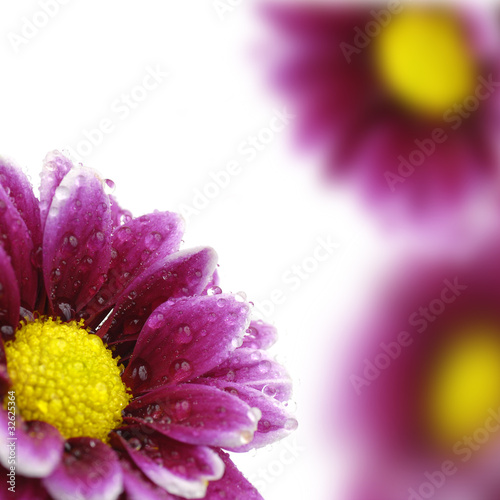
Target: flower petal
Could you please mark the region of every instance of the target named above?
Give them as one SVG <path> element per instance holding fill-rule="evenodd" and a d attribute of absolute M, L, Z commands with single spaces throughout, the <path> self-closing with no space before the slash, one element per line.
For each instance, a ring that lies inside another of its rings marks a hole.
<path fill-rule="evenodd" d="M 177 497 L 173 497 L 163 488 L 150 481 L 141 471 L 140 469 L 128 460 L 121 460 L 120 463 L 122 467 L 124 488 L 127 496 L 127 500 L 176 500 Z"/>
<path fill-rule="evenodd" d="M 278 335 L 275 327 L 266 323 L 261 320 L 251 322 L 249 327 L 243 340 L 243 343 L 241 347 L 246 348 L 246 347 L 256 349 L 269 349 L 277 340 Z"/>
<path fill-rule="evenodd" d="M 12 335 L 19 322 L 20 302 L 20 298 L 19 289 L 14 271 L 11 264 L 11 260 L 1 245 L 0 247 L 0 329 L 4 338 Z"/>
<path fill-rule="evenodd" d="M 39 251 L 42 241 L 42 236 L 39 203 L 34 194 L 32 186 L 27 177 L 22 170 L 4 159 L 0 158 L 0 182 L 9 196 L 12 203 L 25 223 L 27 227 L 34 245 L 35 250 Z"/>
<path fill-rule="evenodd" d="M 42 171 L 40 175 L 41 179 L 40 192 L 40 201 L 39 203 L 42 227 L 44 227 L 53 197 L 57 188 L 65 176 L 74 166 L 70 159 L 58 151 L 53 151 L 47 154 L 43 162 Z"/>
<path fill-rule="evenodd" d="M 16 456 L 16 470 L 18 474 L 29 477 L 45 477 L 53 472 L 58 465 L 63 454 L 64 441 L 58 430 L 48 423 L 37 421 L 23 422 L 20 418 L 16 419 L 15 424 L 14 436 L 10 435 L 9 421 L 11 422 L 8 411 L 0 410 L 0 462 L 4 467 L 9 468 L 9 452 L 13 442 Z M 12 441 L 15 436 L 16 440 Z"/>
<path fill-rule="evenodd" d="M 214 387 L 189 383 L 171 387 L 164 387 L 150 392 L 132 401 L 126 409 L 124 421 L 131 424 L 144 424 L 172 438 L 185 443 L 196 444 L 219 447 L 238 447 L 249 443 L 252 439 L 260 416 L 260 412 L 239 399 Z"/>
<path fill-rule="evenodd" d="M 246 403 L 251 407 L 259 409 L 262 415 L 255 432 L 253 440 L 249 443 L 243 446 L 227 448 L 229 451 L 244 452 L 254 448 L 259 448 L 267 445 L 286 437 L 297 428 L 297 420 L 289 413 L 284 405 L 275 399 L 262 393 L 261 391 L 239 384 L 232 383 L 217 379 L 206 379 L 200 382 L 217 388 L 237 397 Z"/>
<path fill-rule="evenodd" d="M 0 185 L 0 227 L 1 245 L 10 258 L 11 265 L 16 277 L 17 283 L 19 287 L 21 300 L 21 305 L 32 311 L 34 307 L 37 294 L 38 280 L 38 276 L 36 268 L 34 264 L 35 258 L 33 242 L 31 238 L 30 233 L 24 221 L 12 202 L 4 187 Z"/>
<path fill-rule="evenodd" d="M 102 182 L 92 170 L 84 167 L 72 169 L 59 184 L 52 200 L 46 222 L 43 243 L 44 247 L 43 268 L 46 289 L 53 312 L 59 314 L 72 307 L 77 312 L 92 298 L 104 282 L 111 258 L 110 238 L 111 228 L 111 220 L 108 197 L 105 193 Z"/>
<path fill-rule="evenodd" d="M 195 446 L 177 442 L 159 433 L 147 434 L 135 426 L 112 434 L 112 443 L 117 447 L 121 444 L 135 463 L 149 479 L 172 494 L 187 498 L 204 498 L 208 481 L 220 479 L 224 472 L 224 464 L 214 451 L 204 446 Z"/>
<path fill-rule="evenodd" d="M 231 353 L 228 359 L 212 371 L 206 374 L 207 377 L 214 378 L 218 378 L 230 382 L 238 383 L 259 390 L 272 397 L 280 401 L 286 401 L 290 399 L 292 391 L 292 382 L 284 367 L 271 358 L 266 352 L 242 347 Z"/>
<path fill-rule="evenodd" d="M 112 260 L 107 274 L 108 280 L 102 287 L 85 309 L 91 315 L 85 318 L 87 322 L 91 322 L 98 313 L 113 306 L 117 297 L 133 280 L 153 263 L 177 251 L 180 244 L 183 232 L 183 221 L 179 215 L 168 212 L 156 212 L 132 220 L 116 229 L 112 236 L 111 243 L 112 248 L 111 252 Z"/>
<path fill-rule="evenodd" d="M 83 437 L 69 439 L 66 443 L 63 459 L 54 472 L 42 481 L 54 500 L 82 499 L 89 500 L 116 500 L 123 490 L 122 483 L 122 472 L 117 455 L 109 446 L 98 440 Z"/>
<path fill-rule="evenodd" d="M 118 227 L 123 224 L 130 222 L 132 220 L 132 216 L 131 212 L 125 209 L 121 208 L 114 196 L 110 195 L 110 205 L 112 224 L 113 229 Z"/>
<path fill-rule="evenodd" d="M 250 484 L 230 459 L 228 454 L 220 450 L 216 451 L 224 463 L 225 467 L 225 472 L 223 477 L 218 481 L 211 482 L 207 489 L 205 500 L 220 500 L 222 497 L 225 500 L 264 500 L 254 486 Z"/>
<path fill-rule="evenodd" d="M 241 339 L 248 325 L 250 309 L 248 305 L 238 300 L 236 296 L 226 295 L 198 296 L 168 301 L 160 306 L 152 313 L 140 334 L 130 362 L 123 375 L 123 381 L 135 394 L 156 388 L 166 384 L 173 384 L 197 378 L 225 360 Z"/>
<path fill-rule="evenodd" d="M 136 339 L 141 329 L 153 310 L 170 298 L 174 298 L 201 294 L 217 264 L 217 256 L 214 250 L 210 248 L 196 248 L 175 253 L 160 260 L 151 266 L 131 283 L 120 296 L 112 313 L 103 326 L 97 331 L 106 343 L 119 342 Z"/>

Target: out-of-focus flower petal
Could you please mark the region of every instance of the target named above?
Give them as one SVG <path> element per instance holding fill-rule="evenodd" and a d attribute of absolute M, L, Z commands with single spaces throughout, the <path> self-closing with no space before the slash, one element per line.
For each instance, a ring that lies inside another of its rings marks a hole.
<path fill-rule="evenodd" d="M 241 339 L 248 324 L 250 309 L 248 305 L 237 300 L 235 296 L 226 294 L 222 295 L 190 297 L 167 302 L 158 307 L 151 315 L 140 333 L 134 352 L 122 378 L 126 384 L 136 394 L 159 387 L 166 384 L 174 384 L 194 379 L 202 375 L 225 360 Z"/>
<path fill-rule="evenodd" d="M 23 476 L 32 477 L 45 477 L 52 473 L 59 463 L 63 454 L 64 441 L 58 430 L 46 422 L 33 421 L 24 423 L 18 418 L 15 422 L 15 445 L 16 471 Z M 0 461 L 4 467 L 9 468 L 9 444 L 13 444 L 8 426 L 10 413 L 0 409 Z"/>
<path fill-rule="evenodd" d="M 110 447 L 98 440 L 83 437 L 69 439 L 66 445 L 64 455 L 60 464 L 52 474 L 43 480 L 44 485 L 55 500 L 81 499 L 90 500 L 116 500 L 122 491 L 122 472 L 117 455 Z"/>
<path fill-rule="evenodd" d="M 62 180 L 55 191 L 50 207 L 45 226 L 43 244 L 43 271 L 46 289 L 52 311 L 69 320 L 71 316 L 67 311 L 69 307 L 77 312 L 84 307 L 97 292 L 105 281 L 111 258 L 111 248 L 110 244 L 111 224 L 109 205 L 109 199 L 104 190 L 102 182 L 90 168 L 73 168 Z"/>
<path fill-rule="evenodd" d="M 208 481 L 220 479 L 224 472 L 224 463 L 211 448 L 203 446 L 195 446 L 177 442 L 159 433 L 148 435 L 136 428 L 131 428 L 125 431 L 113 433 L 112 439 L 118 440 L 141 471 L 152 481 L 172 494 L 190 499 L 197 498 L 204 498 Z"/>
<path fill-rule="evenodd" d="M 143 423 L 174 439 L 187 443 L 221 447 L 237 447 L 247 444 L 252 440 L 260 414 L 246 403 L 228 393 L 214 387 L 190 383 L 171 387 L 164 387 L 150 392 L 132 401 L 125 411 L 126 417 L 123 421 Z"/>

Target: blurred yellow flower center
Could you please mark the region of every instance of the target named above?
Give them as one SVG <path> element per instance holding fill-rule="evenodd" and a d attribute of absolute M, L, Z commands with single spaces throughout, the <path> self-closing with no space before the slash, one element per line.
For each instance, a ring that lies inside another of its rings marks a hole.
<path fill-rule="evenodd" d="M 390 90 L 402 102 L 419 113 L 436 118 L 441 116 L 451 107 L 462 102 L 465 98 L 473 93 L 476 76 L 475 62 L 462 28 L 454 17 L 441 11 L 429 9 L 411 9 L 407 7 L 405 11 L 395 17 L 376 40 L 375 47 L 375 61 L 379 69 L 381 77 Z"/>
<path fill-rule="evenodd" d="M 122 422 L 122 411 L 130 401 L 130 396 L 120 377 L 120 369 L 112 355 L 97 335 L 88 333 L 83 327 L 83 322 L 62 323 L 45 317 L 23 325 L 17 330 L 15 340 L 8 341 L 5 346 L 8 370 L 16 395 L 16 404 L 19 412 L 25 420 L 39 420 L 47 422 L 58 428 L 65 438 L 86 436 L 106 440 L 108 433 Z"/>
<path fill-rule="evenodd" d="M 500 404 L 500 340 L 497 330 L 491 327 L 478 325 L 460 331 L 456 341 L 439 356 L 430 374 L 428 389 L 425 393 L 427 418 L 431 431 L 438 442 L 449 446 L 483 426 L 489 415 L 488 410 L 498 411 Z"/>

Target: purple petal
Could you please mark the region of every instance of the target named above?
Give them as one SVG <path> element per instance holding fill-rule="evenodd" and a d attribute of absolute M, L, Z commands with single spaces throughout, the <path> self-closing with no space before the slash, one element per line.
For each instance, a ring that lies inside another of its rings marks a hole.
<path fill-rule="evenodd" d="M 126 223 L 130 222 L 132 219 L 132 215 L 130 211 L 121 208 L 114 196 L 110 195 L 110 206 L 112 223 L 112 227 L 116 228 Z"/>
<path fill-rule="evenodd" d="M 95 294 L 104 282 L 111 258 L 110 240 L 111 222 L 108 197 L 105 193 L 102 182 L 92 170 L 83 167 L 72 169 L 60 183 L 54 194 L 46 222 L 43 243 L 44 247 L 43 268 L 46 289 L 52 309 L 55 314 L 65 313 L 70 307 L 78 312 Z"/>
<path fill-rule="evenodd" d="M 138 427 L 134 427 L 112 434 L 113 445 L 117 442 L 124 448 L 135 463 L 149 479 L 172 494 L 181 496 L 185 498 L 204 498 L 208 481 L 220 479 L 224 472 L 224 464 L 214 451 L 207 447 L 201 446 L 195 446 L 177 442 L 159 433 L 149 434 L 140 431 Z"/>
<path fill-rule="evenodd" d="M 42 171 L 40 175 L 41 179 L 40 192 L 40 204 L 39 202 L 42 227 L 44 227 L 53 197 L 57 188 L 67 173 L 74 167 L 72 162 L 68 158 L 58 151 L 52 151 L 46 155 L 43 164 Z"/>
<path fill-rule="evenodd" d="M 219 447 L 238 447 L 249 443 L 252 439 L 260 416 L 260 412 L 227 392 L 206 385 L 188 384 L 182 384 L 175 387 L 164 387 L 148 393 L 132 401 L 125 411 L 125 421 L 132 424 L 137 423 L 144 424 L 172 438 L 185 443 L 196 444 Z"/>
<path fill-rule="evenodd" d="M 11 265 L 11 261 L 4 249 L 0 245 L 0 330 L 4 339 L 12 335 L 19 322 L 20 298 L 19 289 L 14 271 Z"/>
<path fill-rule="evenodd" d="M 127 496 L 127 500 L 174 500 L 179 497 L 174 497 L 167 492 L 166 490 L 152 482 L 142 473 L 140 469 L 129 461 L 124 459 L 120 463 L 122 467 L 124 489 Z"/>
<path fill-rule="evenodd" d="M 116 229 L 112 236 L 111 242 L 112 248 L 111 253 L 112 259 L 107 273 L 108 279 L 85 309 L 91 315 L 85 319 L 90 323 L 98 313 L 114 304 L 118 295 L 140 274 L 155 262 L 177 251 L 180 244 L 183 232 L 183 221 L 177 214 L 166 212 L 156 212 L 132 220 Z"/>
<path fill-rule="evenodd" d="M 218 379 L 206 379 L 202 382 L 217 388 L 237 397 L 246 403 L 251 407 L 258 408 L 262 415 L 258 423 L 257 429 L 251 442 L 244 446 L 228 448 L 231 451 L 244 452 L 254 448 L 259 448 L 267 445 L 286 437 L 297 428 L 297 421 L 287 410 L 283 404 L 271 397 L 267 396 L 260 391 L 240 384 L 231 383 Z"/>
<path fill-rule="evenodd" d="M 280 401 L 286 401 L 290 399 L 292 392 L 292 383 L 290 378 L 284 367 L 271 358 L 266 352 L 247 348 L 239 348 L 231 354 L 227 360 L 206 375 L 207 377 L 220 379 L 229 382 L 238 383 L 258 390 Z"/>
<path fill-rule="evenodd" d="M 197 378 L 224 361 L 240 342 L 248 324 L 250 310 L 248 304 L 241 302 L 236 296 L 226 295 L 199 296 L 169 301 L 161 305 L 152 313 L 140 334 L 130 362 L 123 375 L 123 381 L 135 394 L 156 388 L 166 384 L 175 384 Z"/>
<path fill-rule="evenodd" d="M 16 459 L 16 470 L 18 474 L 29 477 L 45 477 L 53 472 L 60 462 L 63 454 L 64 440 L 57 429 L 47 423 L 38 421 L 23 422 L 19 417 L 15 422 L 14 436 L 10 434 L 9 422 L 13 423 L 9 416 L 13 414 L 0 409 L 0 461 L 4 467 L 9 467 L 9 452 L 14 442 Z M 12 441 L 15 436 L 16 440 Z"/>
<path fill-rule="evenodd" d="M 22 170 L 6 160 L 0 159 L 0 182 L 6 191 L 12 203 L 25 223 L 28 229 L 36 251 L 40 251 L 42 240 L 42 235 L 39 203 L 34 194 L 32 186 L 30 182 Z"/>
<path fill-rule="evenodd" d="M 246 348 L 246 347 L 254 349 L 261 349 L 265 350 L 270 348 L 277 340 L 277 331 L 275 327 L 266 323 L 261 320 L 251 322 L 249 327 L 243 340 L 243 343 L 241 347 Z"/>
<path fill-rule="evenodd" d="M 21 305 L 32 311 L 34 307 L 37 294 L 38 280 L 37 270 L 34 264 L 35 260 L 34 248 L 30 233 L 24 221 L 10 199 L 4 187 L 0 185 L 0 227 L 1 245 L 10 258 L 10 262 L 15 274 L 20 293 L 21 301 Z"/>
<path fill-rule="evenodd" d="M 225 466 L 225 472 L 223 477 L 218 481 L 211 482 L 208 487 L 205 500 L 219 500 L 222 498 L 225 500 L 263 500 L 263 498 L 256 489 L 248 481 L 241 473 L 230 459 L 228 454 L 219 449 L 218 454 L 223 461 Z"/>
<path fill-rule="evenodd" d="M 214 270 L 217 262 L 217 254 L 210 248 L 196 248 L 175 253 L 160 260 L 151 266 L 131 283 L 120 296 L 110 317 L 98 332 L 105 342 L 125 341 L 137 338 L 140 331 L 153 310 L 170 298 L 175 298 L 196 295 L 201 293 Z"/>
<path fill-rule="evenodd" d="M 55 500 L 81 499 L 90 500 L 116 500 L 122 491 L 122 472 L 117 455 L 109 446 L 98 440 L 83 437 L 69 439 L 66 443 L 63 459 L 60 464 L 52 474 L 43 480 L 44 485 Z"/>

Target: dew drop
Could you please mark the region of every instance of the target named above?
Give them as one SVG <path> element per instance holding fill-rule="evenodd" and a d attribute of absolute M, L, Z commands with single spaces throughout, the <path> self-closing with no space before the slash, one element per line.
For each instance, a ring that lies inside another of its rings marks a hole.
<path fill-rule="evenodd" d="M 188 324 L 183 324 L 178 326 L 178 328 L 175 334 L 175 339 L 177 343 L 182 344 L 186 344 L 191 342 L 193 338 L 193 335 L 190 328 Z"/>
<path fill-rule="evenodd" d="M 113 193 L 115 189 L 116 186 L 114 182 L 110 179 L 105 179 L 104 182 L 104 189 L 105 193 L 109 195 Z"/>
<path fill-rule="evenodd" d="M 221 288 L 217 286 L 212 286 L 214 287 L 210 287 L 207 291 L 207 295 L 211 296 L 220 294 L 222 293 L 222 289 Z"/>
<path fill-rule="evenodd" d="M 294 418 L 288 418 L 285 422 L 284 427 L 286 430 L 293 431 L 297 429 L 298 427 L 298 421 Z"/>

